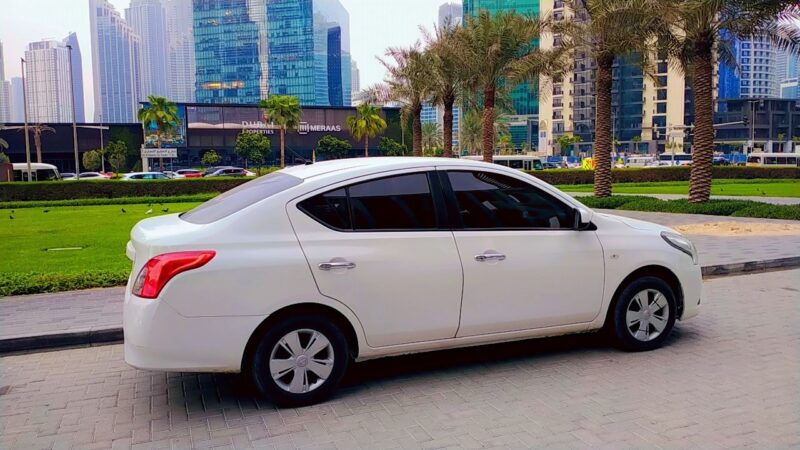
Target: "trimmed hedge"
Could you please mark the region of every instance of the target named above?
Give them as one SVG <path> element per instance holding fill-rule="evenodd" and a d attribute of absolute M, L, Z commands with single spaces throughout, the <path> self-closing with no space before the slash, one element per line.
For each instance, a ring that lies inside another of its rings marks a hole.
<path fill-rule="evenodd" d="M 223 192 L 251 180 L 251 178 L 198 178 L 193 179 L 137 181 L 100 180 L 82 181 L 33 182 L 28 183 L 22 182 L 0 183 L 0 202 L 66 200 L 96 198 L 160 197 L 187 196 L 192 195 Z"/>
<path fill-rule="evenodd" d="M 115 272 L 111 271 L 101 272 L 94 271 L 90 272 L 69 274 L 49 273 L 9 273 L 0 278 L 0 297 L 6 296 L 45 293 L 94 288 L 120 286 L 126 284 L 130 272 Z"/>
<path fill-rule="evenodd" d="M 588 196 L 575 197 L 576 199 L 590 208 L 672 213 L 710 215 L 761 218 L 792 220 L 800 220 L 800 205 L 775 205 L 746 200 L 711 200 L 707 202 L 698 204 L 690 203 L 685 199 L 677 200 L 661 200 L 656 198 L 644 196 L 626 196 L 622 195 L 603 198 Z"/>
<path fill-rule="evenodd" d="M 675 181 L 689 181 L 690 167 L 662 167 L 660 168 L 642 168 L 612 169 L 613 183 L 637 183 Z M 713 179 L 800 179 L 800 168 L 749 167 L 733 166 L 714 166 L 712 170 Z M 541 171 L 529 171 L 528 173 L 548 183 L 555 185 L 582 184 L 594 184 L 594 171 L 579 169 L 553 169 Z"/>

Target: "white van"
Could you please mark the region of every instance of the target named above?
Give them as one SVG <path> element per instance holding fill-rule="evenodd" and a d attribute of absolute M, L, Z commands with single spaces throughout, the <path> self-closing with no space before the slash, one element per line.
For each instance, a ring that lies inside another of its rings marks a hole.
<path fill-rule="evenodd" d="M 40 163 L 31 163 L 31 177 L 32 181 L 54 181 L 61 180 L 61 176 L 56 166 L 50 164 Z M 13 181 L 28 181 L 28 167 L 27 163 L 13 163 Z"/>
<path fill-rule="evenodd" d="M 748 156 L 746 164 L 748 166 L 788 167 L 796 167 L 800 166 L 800 154 L 794 153 L 753 153 Z"/>
<path fill-rule="evenodd" d="M 652 156 L 632 156 L 627 158 L 627 163 L 626 161 L 625 167 L 635 168 L 650 167 L 657 166 L 658 164 L 656 157 Z"/>

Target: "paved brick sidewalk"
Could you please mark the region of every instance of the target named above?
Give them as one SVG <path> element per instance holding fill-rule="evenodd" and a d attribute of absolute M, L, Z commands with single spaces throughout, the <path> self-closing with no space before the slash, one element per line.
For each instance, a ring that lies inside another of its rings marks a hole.
<path fill-rule="evenodd" d="M 241 388 L 241 379 L 233 375 L 166 374 L 136 370 L 125 365 L 119 345 L 0 357 L 0 448 L 370 448 L 509 448 L 557 447 L 562 448 L 791 448 L 800 446 L 800 312 L 800 270 L 709 280 L 701 316 L 679 325 L 665 348 L 648 353 L 625 353 L 596 344 L 595 336 L 553 339 L 380 360 L 357 365 L 348 376 L 349 384 L 329 403 L 302 409 L 277 410 Z"/>
<path fill-rule="evenodd" d="M 783 197 L 737 196 L 713 195 L 711 199 L 720 200 L 747 200 L 778 205 L 796 205 L 800 204 L 800 197 Z M 646 194 L 626 193 L 618 195 L 624 195 L 645 196 L 657 198 L 663 200 L 687 199 L 689 195 L 677 194 Z M 590 192 L 572 192 L 567 194 L 577 197 L 594 195 Z"/>

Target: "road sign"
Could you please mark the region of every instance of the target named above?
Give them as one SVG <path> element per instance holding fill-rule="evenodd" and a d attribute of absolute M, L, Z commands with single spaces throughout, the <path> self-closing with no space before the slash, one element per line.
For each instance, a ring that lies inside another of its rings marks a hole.
<path fill-rule="evenodd" d="M 177 148 L 141 148 L 141 158 L 177 158 Z"/>

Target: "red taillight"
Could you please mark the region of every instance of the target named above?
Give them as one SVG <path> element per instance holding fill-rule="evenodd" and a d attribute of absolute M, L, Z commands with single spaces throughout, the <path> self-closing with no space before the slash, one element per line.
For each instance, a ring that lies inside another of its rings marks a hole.
<path fill-rule="evenodd" d="M 186 251 L 180 252 L 168 253 L 156 256 L 149 260 L 140 271 L 136 278 L 132 287 L 132 294 L 144 298 L 152 299 L 157 298 L 160 292 L 170 279 L 183 272 L 201 267 L 215 257 L 216 251 Z"/>

